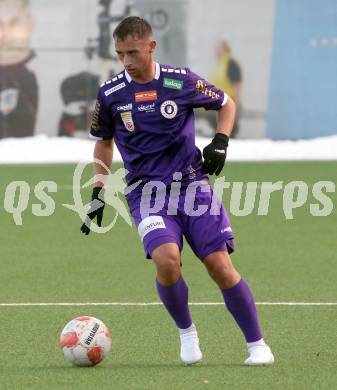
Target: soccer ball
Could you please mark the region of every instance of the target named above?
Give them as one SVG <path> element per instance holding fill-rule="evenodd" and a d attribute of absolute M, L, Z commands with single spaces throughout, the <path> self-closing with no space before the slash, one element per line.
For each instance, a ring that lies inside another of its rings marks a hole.
<path fill-rule="evenodd" d="M 99 363 L 106 357 L 110 350 L 111 346 L 111 336 L 109 331 L 103 322 L 96 318 L 89 316 L 80 316 L 67 323 L 61 333 L 60 340 L 60 346 L 63 351 L 65 358 L 76 366 L 84 366 L 84 367 L 97 365 Z"/>

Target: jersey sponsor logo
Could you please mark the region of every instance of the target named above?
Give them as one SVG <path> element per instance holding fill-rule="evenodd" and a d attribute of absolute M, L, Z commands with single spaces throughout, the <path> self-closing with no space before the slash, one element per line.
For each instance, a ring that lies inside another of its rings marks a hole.
<path fill-rule="evenodd" d="M 200 80 L 197 80 L 195 87 L 199 92 L 211 97 L 215 99 L 220 98 L 220 95 L 210 88 L 207 88 L 204 82 L 205 81 L 198 79 Z"/>
<path fill-rule="evenodd" d="M 137 107 L 137 110 L 140 112 L 154 112 L 155 110 L 155 103 L 150 103 L 152 104 L 143 104 Z"/>
<path fill-rule="evenodd" d="M 149 216 L 142 220 L 138 226 L 138 232 L 141 239 L 143 242 L 144 237 L 153 230 L 166 228 L 163 218 L 160 216 Z"/>
<path fill-rule="evenodd" d="M 181 90 L 183 86 L 183 81 L 169 78 L 164 78 L 163 86 L 167 88 L 178 90 Z"/>
<path fill-rule="evenodd" d="M 150 101 L 157 100 L 157 90 L 151 90 L 147 91 L 137 92 L 135 94 L 135 101 L 138 102 Z"/>
<path fill-rule="evenodd" d="M 129 104 L 118 106 L 117 107 L 117 111 L 128 111 L 132 110 L 132 103 L 129 103 Z"/>
<path fill-rule="evenodd" d="M 104 92 L 105 96 L 109 96 L 112 93 L 116 91 L 125 87 L 126 86 L 125 82 L 121 82 L 123 83 L 118 84 Z"/>
<path fill-rule="evenodd" d="M 163 117 L 168 118 L 166 119 L 171 119 L 175 117 L 178 111 L 178 107 L 176 103 L 175 102 L 171 100 L 167 100 L 162 103 L 160 107 L 160 111 Z"/>
<path fill-rule="evenodd" d="M 135 129 L 132 117 L 132 112 L 130 111 L 126 111 L 128 112 L 121 112 L 121 118 L 127 131 L 132 132 L 135 130 Z"/>

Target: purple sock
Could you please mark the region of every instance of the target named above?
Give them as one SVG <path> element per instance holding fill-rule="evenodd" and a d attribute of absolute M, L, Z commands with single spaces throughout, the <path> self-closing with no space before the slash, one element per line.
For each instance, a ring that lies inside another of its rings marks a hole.
<path fill-rule="evenodd" d="M 241 279 L 240 282 L 231 288 L 221 290 L 228 310 L 232 315 L 244 334 L 247 342 L 252 342 L 260 340 L 262 336 L 255 304 L 254 298 L 248 285 L 244 279 Z"/>
<path fill-rule="evenodd" d="M 159 296 L 165 307 L 175 322 L 179 329 L 185 329 L 191 326 L 192 322 L 191 317 L 188 306 L 188 288 L 183 278 L 181 276 L 176 284 L 170 285 L 169 286 L 161 285 L 157 280 L 157 289 Z"/>

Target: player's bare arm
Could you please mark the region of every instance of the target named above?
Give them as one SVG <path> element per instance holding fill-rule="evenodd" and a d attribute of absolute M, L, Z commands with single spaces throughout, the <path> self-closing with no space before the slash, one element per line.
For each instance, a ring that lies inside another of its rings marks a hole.
<path fill-rule="evenodd" d="M 226 102 L 217 112 L 217 133 L 226 134 L 229 138 L 232 131 L 233 126 L 235 118 L 236 109 L 236 105 L 232 98 L 228 97 Z"/>
<path fill-rule="evenodd" d="M 113 139 L 106 140 L 98 140 L 95 145 L 94 152 L 94 159 L 99 161 L 104 164 L 97 163 L 95 160 L 94 165 L 94 173 L 96 177 L 100 178 L 95 182 L 94 187 L 103 187 L 105 183 L 103 177 L 107 175 L 108 173 L 104 167 L 104 165 L 110 168 L 112 163 L 113 153 Z"/>

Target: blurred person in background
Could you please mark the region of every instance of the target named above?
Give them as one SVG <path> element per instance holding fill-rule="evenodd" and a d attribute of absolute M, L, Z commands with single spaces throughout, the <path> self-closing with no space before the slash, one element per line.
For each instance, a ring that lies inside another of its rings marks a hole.
<path fill-rule="evenodd" d="M 34 56 L 30 46 L 30 39 L 34 29 L 34 20 L 29 11 L 29 4 L 28 0 L 0 0 L 0 138 L 11 137 L 20 137 L 31 136 L 34 134 L 38 105 L 38 87 L 35 74 L 27 68 L 27 64 Z"/>
<path fill-rule="evenodd" d="M 216 42 L 215 48 L 216 64 L 212 74 L 209 78 L 212 83 L 220 89 L 226 92 L 233 100 L 236 104 L 237 110 L 234 124 L 231 136 L 232 138 L 237 136 L 239 129 L 240 100 L 240 91 L 242 80 L 242 73 L 241 68 L 237 61 L 232 57 L 230 48 L 227 42 L 223 40 L 220 40 Z"/>

